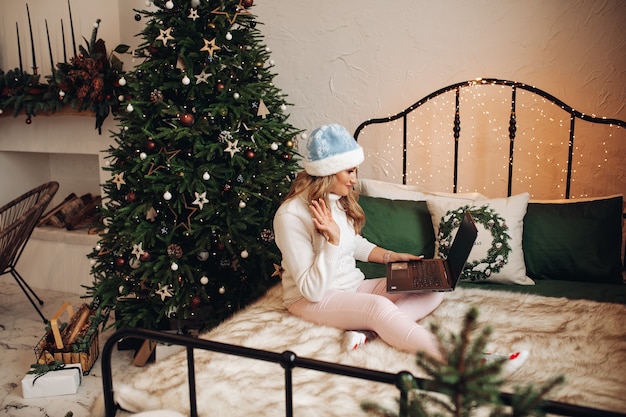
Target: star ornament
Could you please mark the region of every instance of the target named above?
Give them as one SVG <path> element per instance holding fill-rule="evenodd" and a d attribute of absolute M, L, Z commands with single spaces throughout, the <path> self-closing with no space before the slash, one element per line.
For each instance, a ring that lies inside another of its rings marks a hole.
<path fill-rule="evenodd" d="M 188 16 L 186 17 L 193 20 L 194 21 L 200 17 L 198 14 L 196 9 L 192 8 L 190 8 L 190 11 Z"/>
<path fill-rule="evenodd" d="M 231 158 L 233 157 L 235 153 L 240 152 L 240 148 L 238 146 L 238 140 L 233 141 L 227 140 L 228 145 L 224 152 L 226 152 L 230 153 Z"/>
<path fill-rule="evenodd" d="M 224 15 L 228 20 L 231 25 L 234 24 L 238 16 L 245 14 L 251 14 L 242 4 L 244 0 L 240 0 L 236 7 L 235 11 L 232 15 L 228 12 L 220 10 L 222 7 L 218 7 L 211 11 L 212 14 L 220 15 Z"/>
<path fill-rule="evenodd" d="M 164 300 L 168 297 L 172 297 L 174 295 L 173 294 L 170 290 L 167 285 L 165 286 L 161 286 L 159 283 L 159 288 L 155 293 L 161 297 L 161 301 L 166 301 Z"/>
<path fill-rule="evenodd" d="M 145 252 L 142 248 L 142 244 L 141 242 L 137 244 L 134 244 L 133 247 L 132 254 L 136 256 L 137 259 L 141 259 L 140 258 Z"/>
<path fill-rule="evenodd" d="M 210 57 L 214 57 L 214 52 L 221 49 L 220 47 L 216 45 L 215 38 L 211 40 L 203 39 L 204 43 L 204 46 L 199 50 L 204 51 L 205 51 L 209 53 Z"/>
<path fill-rule="evenodd" d="M 114 174 L 112 182 L 116 184 L 117 190 L 120 190 L 122 185 L 126 184 L 125 180 L 123 179 L 124 173 L 122 172 L 120 173 Z"/>
<path fill-rule="evenodd" d="M 213 75 L 204 71 L 203 71 L 198 75 L 194 75 L 194 76 L 196 80 L 196 85 L 202 83 L 207 83 L 208 85 L 208 78 L 212 76 Z"/>
<path fill-rule="evenodd" d="M 201 211 L 203 208 L 204 204 L 208 203 L 209 201 L 206 197 L 206 191 L 202 193 L 195 192 L 195 199 L 192 203 L 192 205 L 197 205 Z"/>
<path fill-rule="evenodd" d="M 161 29 L 158 30 L 160 30 L 160 34 L 156 39 L 162 41 L 164 46 L 167 46 L 167 42 L 170 40 L 174 40 L 174 38 L 171 34 L 172 28 L 170 27 L 165 30 Z"/>

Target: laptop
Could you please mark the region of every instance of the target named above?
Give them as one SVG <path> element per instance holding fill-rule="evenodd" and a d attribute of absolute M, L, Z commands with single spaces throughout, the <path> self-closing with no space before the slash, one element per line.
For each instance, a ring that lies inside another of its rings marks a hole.
<path fill-rule="evenodd" d="M 470 212 L 466 211 L 450 249 L 447 259 L 426 259 L 415 261 L 405 261 L 387 263 L 387 293 L 396 293 L 453 291 L 456 287 L 478 234 L 476 226 Z"/>

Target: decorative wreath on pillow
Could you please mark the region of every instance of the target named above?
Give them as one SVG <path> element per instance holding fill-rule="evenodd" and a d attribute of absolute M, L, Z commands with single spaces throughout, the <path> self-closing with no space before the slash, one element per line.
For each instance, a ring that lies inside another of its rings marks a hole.
<path fill-rule="evenodd" d="M 503 266 L 507 264 L 511 248 L 509 241 L 511 238 L 508 232 L 508 227 L 504 218 L 500 216 L 497 212 L 487 205 L 477 208 L 466 205 L 457 209 L 446 212 L 441 219 L 437 238 L 440 258 L 447 258 L 453 239 L 452 232 L 459 227 L 464 215 L 465 211 L 469 211 L 476 223 L 480 224 L 491 233 L 492 239 L 491 247 L 488 249 L 486 258 L 470 261 L 468 261 L 463 271 L 462 278 L 472 281 L 478 281 L 488 279 L 492 273 L 498 273 Z"/>

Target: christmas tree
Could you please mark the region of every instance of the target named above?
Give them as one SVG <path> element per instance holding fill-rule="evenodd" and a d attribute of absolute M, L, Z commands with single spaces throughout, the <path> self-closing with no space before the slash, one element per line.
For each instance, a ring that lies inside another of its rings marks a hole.
<path fill-rule="evenodd" d="M 117 116 L 119 130 L 111 133 L 115 143 L 108 150 L 110 178 L 103 186 L 106 203 L 102 210 L 104 229 L 98 244 L 90 255 L 94 281 L 87 294 L 105 315 L 115 310 L 116 324 L 156 329 L 210 328 L 260 296 L 279 279 L 279 252 L 275 245 L 271 226 L 273 216 L 298 168 L 294 137 L 300 132 L 288 123 L 286 98 L 274 85 L 269 49 L 265 46 L 255 17 L 251 12 L 252 0 L 154 0 L 155 11 L 137 10 L 135 20 L 148 20 L 141 34 L 142 41 L 135 53 L 143 61 L 118 81 L 130 91 L 124 99 L 125 111 Z"/>

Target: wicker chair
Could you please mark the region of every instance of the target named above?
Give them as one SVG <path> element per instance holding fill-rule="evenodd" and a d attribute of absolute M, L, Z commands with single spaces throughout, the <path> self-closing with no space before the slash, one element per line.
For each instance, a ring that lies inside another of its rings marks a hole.
<path fill-rule="evenodd" d="M 29 191 L 0 208 L 0 275 L 10 273 L 14 278 L 45 323 L 48 322 L 33 299 L 38 301 L 39 305 L 43 305 L 43 301 L 39 298 L 15 268 L 24 249 L 37 223 L 59 188 L 59 184 L 53 181 L 41 185 Z"/>

